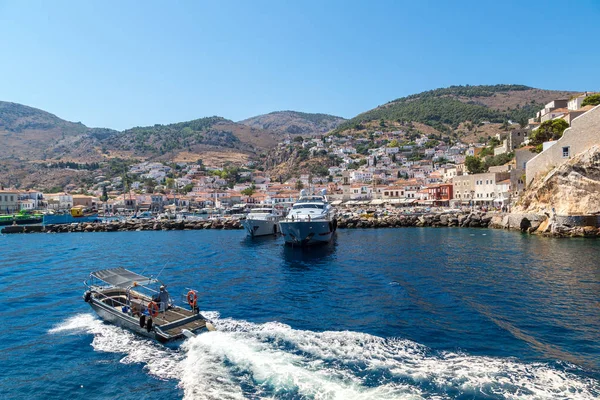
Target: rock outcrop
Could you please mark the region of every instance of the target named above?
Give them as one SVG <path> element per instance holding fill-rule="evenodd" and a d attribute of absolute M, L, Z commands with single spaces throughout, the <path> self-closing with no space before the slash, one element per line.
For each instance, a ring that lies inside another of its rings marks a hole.
<path fill-rule="evenodd" d="M 526 190 L 513 211 L 519 213 L 528 213 L 552 215 L 589 215 L 600 214 L 600 143 L 579 154 L 572 159 L 550 171 L 544 178 L 533 182 L 531 186 Z"/>

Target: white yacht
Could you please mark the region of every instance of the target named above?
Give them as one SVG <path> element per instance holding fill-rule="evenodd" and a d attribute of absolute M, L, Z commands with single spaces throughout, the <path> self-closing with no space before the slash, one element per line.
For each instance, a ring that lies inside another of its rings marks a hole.
<path fill-rule="evenodd" d="M 320 195 L 307 195 L 306 191 L 302 189 L 299 200 L 293 206 L 286 217 L 279 222 L 281 232 L 287 244 L 298 245 L 307 245 L 319 243 L 326 243 L 330 241 L 337 228 L 337 220 L 335 216 L 335 210 L 329 203 L 326 195 L 326 191 L 323 189 Z"/>
<path fill-rule="evenodd" d="M 249 236 L 255 237 L 253 236 L 276 235 L 278 232 L 278 223 L 281 217 L 273 207 L 265 207 L 261 208 L 256 208 L 252 209 L 245 219 L 240 221 Z"/>

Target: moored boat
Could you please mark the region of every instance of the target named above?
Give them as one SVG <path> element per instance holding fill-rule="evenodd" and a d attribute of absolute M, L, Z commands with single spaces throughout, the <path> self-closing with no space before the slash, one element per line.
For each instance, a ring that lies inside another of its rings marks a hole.
<path fill-rule="evenodd" d="M 84 208 L 80 206 L 76 206 L 71 209 L 69 213 L 44 214 L 43 219 L 43 225 L 64 224 L 79 223 L 100 222 L 101 220 L 98 215 L 98 213 L 92 212 L 86 212 Z"/>
<path fill-rule="evenodd" d="M 284 237 L 286 244 L 299 245 L 307 245 L 330 242 L 337 228 L 337 220 L 335 214 L 335 210 L 329 203 L 324 189 L 320 195 L 307 195 L 303 189 L 299 199 L 290 210 L 286 217 L 279 222 L 281 232 Z"/>
<path fill-rule="evenodd" d="M 14 224 L 19 225 L 38 224 L 42 222 L 42 214 L 34 214 L 27 211 L 22 211 L 16 214 L 0 215 L 0 226 L 7 225 L 12 225 Z"/>
<path fill-rule="evenodd" d="M 275 235 L 278 233 L 278 224 L 282 216 L 272 207 L 263 207 L 261 208 L 256 208 L 252 209 L 245 219 L 240 222 L 249 236 L 256 237 L 254 236 Z"/>
<path fill-rule="evenodd" d="M 99 317 L 106 321 L 162 342 L 169 342 L 189 337 L 206 330 L 214 330 L 214 326 L 205 317 L 200 314 L 197 304 L 198 296 L 196 290 L 189 290 L 186 298 L 190 309 L 175 305 L 164 284 L 158 280 L 151 277 L 146 277 L 120 267 L 92 272 L 88 281 L 83 282 L 87 289 L 83 296 L 84 300 L 92 307 Z"/>

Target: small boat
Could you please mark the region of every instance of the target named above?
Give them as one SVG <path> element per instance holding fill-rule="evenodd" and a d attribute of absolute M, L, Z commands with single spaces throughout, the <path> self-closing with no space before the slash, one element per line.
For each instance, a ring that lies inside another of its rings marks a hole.
<path fill-rule="evenodd" d="M 329 203 L 326 195 L 326 191 L 323 189 L 320 195 L 307 195 L 306 191 L 302 189 L 299 199 L 290 210 L 286 217 L 279 222 L 281 232 L 284 237 L 286 244 L 299 245 L 303 246 L 320 243 L 328 243 L 332 238 L 337 228 L 337 220 L 335 214 L 335 210 Z"/>
<path fill-rule="evenodd" d="M 252 209 L 245 219 L 241 220 L 241 224 L 244 228 L 249 236 L 253 237 L 257 236 L 272 235 L 276 235 L 278 232 L 278 223 L 282 217 L 273 207 L 265 207 L 261 208 L 256 208 Z"/>
<path fill-rule="evenodd" d="M 69 213 L 51 214 L 45 214 L 43 217 L 43 225 L 65 224 L 80 223 L 86 223 L 101 222 L 97 212 L 87 212 L 83 206 L 76 206 L 71 209 Z"/>
<path fill-rule="evenodd" d="M 146 277 L 120 267 L 92 272 L 88 280 L 84 282 L 87 289 L 83 296 L 84 301 L 90 304 L 99 317 L 106 321 L 162 342 L 169 342 L 193 336 L 203 331 L 211 331 L 215 329 L 211 322 L 201 315 L 197 306 L 198 295 L 196 290 L 189 290 L 186 297 L 190 309 L 174 305 L 172 300 L 164 284 L 158 280 L 151 277 Z"/>
<path fill-rule="evenodd" d="M 12 225 L 14 224 L 19 225 L 38 224 L 42 222 L 43 214 L 34 213 L 36 214 L 23 210 L 22 209 L 19 213 L 15 214 L 4 215 L 0 215 L 0 226 L 8 225 Z"/>

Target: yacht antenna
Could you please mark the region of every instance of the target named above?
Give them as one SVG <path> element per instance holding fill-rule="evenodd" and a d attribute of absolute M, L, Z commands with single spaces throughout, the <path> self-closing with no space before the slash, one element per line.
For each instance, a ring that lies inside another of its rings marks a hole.
<path fill-rule="evenodd" d="M 159 272 L 155 279 L 159 280 L 158 279 L 159 277 L 162 273 L 165 268 L 169 263 L 169 261 L 167 261 L 163 267 Z"/>

